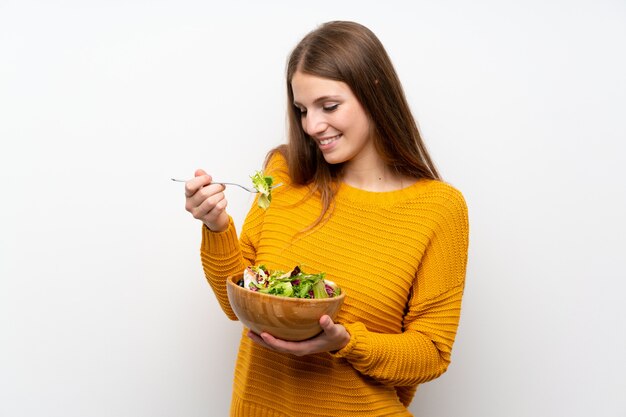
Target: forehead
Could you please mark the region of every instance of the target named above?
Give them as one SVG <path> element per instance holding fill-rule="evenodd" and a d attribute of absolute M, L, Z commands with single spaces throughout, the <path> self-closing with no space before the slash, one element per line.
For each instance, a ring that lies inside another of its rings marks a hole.
<path fill-rule="evenodd" d="M 294 102 L 302 104 L 312 103 L 321 98 L 330 97 L 334 97 L 346 99 L 354 97 L 352 91 L 346 83 L 339 81 L 304 73 L 297 71 L 292 78 L 291 82 L 294 98 Z"/>

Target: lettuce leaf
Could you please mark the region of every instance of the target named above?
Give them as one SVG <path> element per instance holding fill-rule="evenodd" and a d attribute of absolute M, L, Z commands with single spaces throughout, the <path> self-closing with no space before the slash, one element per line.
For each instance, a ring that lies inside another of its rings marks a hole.
<path fill-rule="evenodd" d="M 254 187 L 259 193 L 258 202 L 258 206 L 264 210 L 268 208 L 271 202 L 272 197 L 271 192 L 273 182 L 273 178 L 270 176 L 265 176 L 261 171 L 257 171 L 255 174 L 250 177 L 252 181 Z"/>

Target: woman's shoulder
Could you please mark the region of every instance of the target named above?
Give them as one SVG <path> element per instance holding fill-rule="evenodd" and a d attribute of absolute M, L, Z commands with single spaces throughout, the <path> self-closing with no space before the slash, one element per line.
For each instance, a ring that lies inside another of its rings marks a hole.
<path fill-rule="evenodd" d="M 458 210 L 466 212 L 467 210 L 467 204 L 463 193 L 453 185 L 442 180 L 430 179 L 418 181 L 418 194 L 422 200 L 430 201 L 434 204 L 450 207 L 454 207 Z"/>
<path fill-rule="evenodd" d="M 457 196 L 459 198 L 463 198 L 462 192 L 455 186 L 450 183 L 443 180 L 437 179 L 424 179 L 419 181 L 423 184 L 424 191 L 429 191 L 429 192 L 446 194 L 453 195 Z"/>

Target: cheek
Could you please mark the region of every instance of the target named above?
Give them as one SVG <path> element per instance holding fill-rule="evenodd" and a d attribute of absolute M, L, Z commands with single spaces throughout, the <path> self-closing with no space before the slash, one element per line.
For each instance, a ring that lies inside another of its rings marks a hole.
<path fill-rule="evenodd" d="M 370 121 L 365 115 L 361 113 L 353 120 L 355 120 L 354 125 L 355 123 L 355 130 L 358 131 L 359 135 L 366 138 L 370 136 L 370 125 L 371 127 Z"/>
<path fill-rule="evenodd" d="M 358 130 L 369 130 L 369 119 L 363 110 L 360 106 L 356 106 L 351 108 L 347 115 L 347 119 L 350 120 L 350 124 L 354 125 Z"/>
<path fill-rule="evenodd" d="M 334 122 L 336 126 L 340 128 L 344 131 L 349 130 L 355 131 L 356 130 L 360 130 L 362 127 L 363 120 L 360 118 L 358 113 L 352 110 L 351 111 L 347 111 L 340 115 L 334 118 Z"/>

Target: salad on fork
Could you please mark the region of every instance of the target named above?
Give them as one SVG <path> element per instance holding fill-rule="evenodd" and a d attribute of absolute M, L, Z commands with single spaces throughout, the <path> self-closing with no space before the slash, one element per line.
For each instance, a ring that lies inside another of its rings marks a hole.
<path fill-rule="evenodd" d="M 269 207 L 272 197 L 271 193 L 273 189 L 283 185 L 280 183 L 273 186 L 273 177 L 264 175 L 262 171 L 257 171 L 254 175 L 250 176 L 254 187 L 248 187 L 237 183 L 217 181 L 212 181 L 212 184 L 232 185 L 243 189 L 251 193 L 256 193 L 260 194 L 257 205 L 263 209 L 267 209 Z M 187 182 L 188 180 L 173 178 L 171 178 L 172 181 L 179 182 Z"/>

